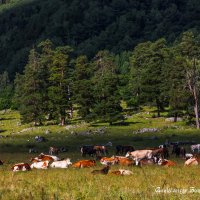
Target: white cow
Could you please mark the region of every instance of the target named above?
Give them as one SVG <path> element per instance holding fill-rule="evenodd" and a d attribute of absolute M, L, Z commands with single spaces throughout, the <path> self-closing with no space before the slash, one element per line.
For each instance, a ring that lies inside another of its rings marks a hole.
<path fill-rule="evenodd" d="M 52 168 L 68 168 L 68 166 L 72 164 L 69 158 L 66 159 L 61 161 L 55 161 L 49 166 Z"/>
<path fill-rule="evenodd" d="M 199 154 L 200 150 L 200 144 L 195 144 L 197 145 L 191 145 L 191 151 L 193 152 L 197 149 Z"/>
<path fill-rule="evenodd" d="M 30 167 L 32 168 L 41 169 L 47 169 L 49 165 L 49 161 L 39 161 L 41 162 L 36 162 L 32 163 Z"/>
<path fill-rule="evenodd" d="M 190 153 L 186 153 L 185 156 L 185 158 L 186 160 L 192 158 L 194 155 Z"/>
<path fill-rule="evenodd" d="M 121 175 L 132 175 L 133 173 L 133 172 L 129 170 L 119 169 Z"/>
<path fill-rule="evenodd" d="M 134 161 L 135 159 L 136 165 L 138 165 L 140 160 L 145 159 L 143 158 L 151 159 L 153 155 L 153 151 L 151 150 L 135 150 L 137 151 L 127 152 L 126 157 L 131 157 Z"/>

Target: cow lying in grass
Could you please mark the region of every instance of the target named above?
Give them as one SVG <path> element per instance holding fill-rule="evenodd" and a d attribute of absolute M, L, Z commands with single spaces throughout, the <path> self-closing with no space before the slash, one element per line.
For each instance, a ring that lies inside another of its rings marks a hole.
<path fill-rule="evenodd" d="M 78 161 L 72 164 L 72 167 L 78 168 L 93 167 L 96 165 L 96 161 L 94 160 L 81 160 L 79 161 Z"/>
<path fill-rule="evenodd" d="M 39 160 L 44 161 L 57 161 L 62 160 L 56 156 L 50 155 L 46 155 L 42 153 L 38 156 L 38 158 Z"/>
<path fill-rule="evenodd" d="M 189 159 L 185 161 L 184 166 L 195 166 L 199 164 L 198 159 L 194 157 L 193 157 L 189 158 Z"/>
<path fill-rule="evenodd" d="M 22 171 L 27 171 L 31 170 L 31 168 L 29 164 L 27 163 L 20 163 L 16 164 L 11 168 L 13 172 Z"/>
<path fill-rule="evenodd" d="M 134 163 L 134 161 L 130 159 L 123 156 L 113 156 L 110 158 L 116 158 L 117 160 L 117 164 L 124 166 L 132 166 Z"/>
<path fill-rule="evenodd" d="M 129 170 L 119 169 L 120 170 L 112 171 L 111 174 L 112 174 L 124 176 L 128 175 L 132 175 L 133 173 L 133 172 Z"/>
<path fill-rule="evenodd" d="M 110 157 L 103 157 L 100 159 L 100 163 L 104 165 L 112 165 L 117 164 L 119 160 L 117 159 L 119 158 L 114 157 L 108 158 Z"/>
<path fill-rule="evenodd" d="M 109 173 L 108 172 L 110 168 L 110 166 L 109 165 L 105 167 L 100 170 L 93 170 L 91 173 L 95 175 L 96 174 L 101 174 L 105 175 Z"/>
<path fill-rule="evenodd" d="M 47 169 L 49 165 L 49 161 L 40 161 L 38 162 L 33 162 L 30 167 L 33 169 L 33 168 L 40 169 Z"/>
<path fill-rule="evenodd" d="M 155 165 L 156 164 L 155 159 L 152 158 L 150 159 L 145 158 L 141 160 L 140 159 L 139 164 L 140 166 L 153 165 Z"/>
<path fill-rule="evenodd" d="M 170 160 L 160 158 L 158 162 L 158 165 L 169 167 L 177 165 L 176 164 L 176 163 Z"/>
<path fill-rule="evenodd" d="M 55 161 L 49 166 L 52 168 L 68 168 L 70 164 L 71 165 L 72 164 L 69 158 L 66 159 L 61 161 Z"/>
<path fill-rule="evenodd" d="M 62 160 L 56 156 L 48 155 L 46 155 L 42 153 L 37 157 L 33 158 L 31 158 L 31 162 L 35 162 L 46 161 L 57 161 Z"/>

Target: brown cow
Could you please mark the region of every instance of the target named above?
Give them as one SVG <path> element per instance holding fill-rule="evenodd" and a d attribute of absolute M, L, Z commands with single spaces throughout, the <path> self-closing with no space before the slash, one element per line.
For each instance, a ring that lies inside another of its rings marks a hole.
<path fill-rule="evenodd" d="M 158 165 L 169 167 L 177 165 L 176 164 L 176 163 L 170 160 L 160 158 L 158 162 Z"/>
<path fill-rule="evenodd" d="M 31 168 L 29 164 L 27 163 L 20 163 L 16 164 L 11 168 L 13 172 L 22 171 L 27 171 L 31 170 Z"/>
<path fill-rule="evenodd" d="M 117 159 L 119 158 L 113 157 L 108 158 L 110 157 L 103 157 L 100 159 L 100 163 L 104 165 L 112 165 L 117 164 L 119 160 Z"/>
<path fill-rule="evenodd" d="M 96 174 L 103 174 L 104 175 L 108 174 L 108 172 L 110 168 L 110 166 L 107 166 L 105 167 L 100 170 L 93 170 L 91 173 L 95 175 Z"/>
<path fill-rule="evenodd" d="M 134 161 L 125 157 L 120 156 L 116 156 L 114 157 L 118 159 L 117 164 L 125 166 L 130 166 L 134 164 Z"/>
<path fill-rule="evenodd" d="M 49 154 L 52 155 L 58 155 L 59 149 L 60 148 L 53 147 L 49 147 Z"/>
<path fill-rule="evenodd" d="M 57 161 L 62 160 L 56 156 L 50 155 L 46 155 L 42 153 L 37 157 L 36 158 L 40 161 Z"/>
<path fill-rule="evenodd" d="M 94 160 L 82 160 L 78 161 L 72 164 L 72 167 L 79 168 L 90 167 L 94 167 L 96 165 L 96 161 Z"/>
<path fill-rule="evenodd" d="M 107 155 L 108 153 L 107 147 L 102 145 L 96 145 L 92 148 L 95 150 L 97 155 Z"/>

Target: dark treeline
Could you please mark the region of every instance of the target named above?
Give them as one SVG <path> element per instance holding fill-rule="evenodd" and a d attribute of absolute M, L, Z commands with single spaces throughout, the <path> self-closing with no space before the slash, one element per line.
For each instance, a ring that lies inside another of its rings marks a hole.
<path fill-rule="evenodd" d="M 178 35 L 186 30 L 193 29 L 199 30 L 200 20 L 200 5 L 198 0 L 107 0 L 15 0 L 0 0 L 0 67 L 1 73 L 6 69 L 13 80 L 16 72 L 22 72 L 27 62 L 28 55 L 30 50 L 48 37 L 56 46 L 68 45 L 73 47 L 75 55 L 86 55 L 89 59 L 94 57 L 99 50 L 106 49 L 113 53 L 117 54 L 126 51 L 132 50 L 137 44 L 147 41 L 154 41 L 162 37 L 166 38 L 167 42 L 174 42 Z"/>
<path fill-rule="evenodd" d="M 11 106 L 19 110 L 24 122 L 33 122 L 36 124 L 41 124 L 48 120 L 53 119 L 59 121 L 63 125 L 73 117 L 74 109 L 78 110 L 78 114 L 83 120 L 90 121 L 101 120 L 111 124 L 119 120 L 123 120 L 123 114 L 121 104 L 124 100 L 130 108 L 138 110 L 144 105 L 151 105 L 157 107 L 157 117 L 166 107 L 170 107 L 169 115 L 174 117 L 174 121 L 179 116 L 186 115 L 196 119 L 196 125 L 199 129 L 199 104 L 200 46 L 199 33 L 188 31 L 181 34 L 177 39 L 173 45 L 169 45 L 164 38 L 159 39 L 154 42 L 149 42 L 140 43 L 131 51 L 118 54 L 114 54 L 107 50 L 99 51 L 92 59 L 88 59 L 86 55 L 75 56 L 74 51 L 70 46 L 56 46 L 49 40 L 44 41 L 30 51 L 28 61 L 22 74 L 17 74 L 14 83 L 14 89 L 9 81 L 8 76 L 6 72 L 1 75 L 0 89 L 2 90 L 0 100 L 7 102 L 7 104 L 0 103 L 1 109 Z M 11 99 L 14 90 L 14 94 L 12 100 L 6 101 L 6 99 Z"/>

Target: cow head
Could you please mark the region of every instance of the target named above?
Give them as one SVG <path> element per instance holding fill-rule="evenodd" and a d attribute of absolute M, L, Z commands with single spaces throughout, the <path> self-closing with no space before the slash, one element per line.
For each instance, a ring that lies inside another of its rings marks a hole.
<path fill-rule="evenodd" d="M 68 157 L 66 160 L 67 165 L 72 165 L 72 163 Z"/>
<path fill-rule="evenodd" d="M 125 156 L 126 158 L 131 156 L 131 152 L 129 151 L 128 151 Z"/>

